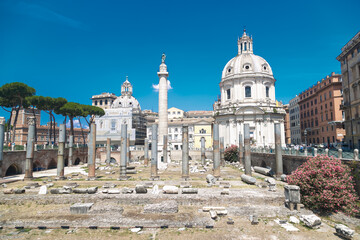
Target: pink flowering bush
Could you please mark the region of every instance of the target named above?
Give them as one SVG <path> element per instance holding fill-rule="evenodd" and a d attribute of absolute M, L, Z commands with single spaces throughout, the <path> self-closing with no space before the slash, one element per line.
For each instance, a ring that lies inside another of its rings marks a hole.
<path fill-rule="evenodd" d="M 231 145 L 230 147 L 226 148 L 225 153 L 224 151 L 224 155 L 225 161 L 234 162 L 238 161 L 238 147 L 235 145 Z"/>
<path fill-rule="evenodd" d="M 299 167 L 287 177 L 287 182 L 292 185 L 296 185 L 300 187 L 302 201 L 304 205 L 311 209 L 327 212 L 336 212 L 341 211 L 347 214 L 354 215 L 359 214 L 359 209 L 356 203 L 358 200 L 358 196 L 354 189 L 353 180 L 349 167 L 341 163 L 339 159 L 323 155 L 319 155 L 315 157 L 309 157 L 308 160 Z"/>

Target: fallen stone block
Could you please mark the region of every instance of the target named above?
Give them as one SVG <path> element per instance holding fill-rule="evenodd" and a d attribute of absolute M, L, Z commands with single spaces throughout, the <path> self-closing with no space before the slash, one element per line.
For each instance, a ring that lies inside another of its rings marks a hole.
<path fill-rule="evenodd" d="M 48 187 L 49 188 L 54 186 L 54 183 L 49 183 L 45 185 Z"/>
<path fill-rule="evenodd" d="M 145 182 L 144 185 L 146 188 L 152 188 L 154 186 L 153 182 Z"/>
<path fill-rule="evenodd" d="M 139 194 L 146 194 L 147 192 L 147 188 L 143 185 L 136 185 L 135 190 L 136 193 Z"/>
<path fill-rule="evenodd" d="M 164 201 L 160 203 L 152 204 L 148 204 L 144 206 L 144 213 L 177 213 L 178 211 L 178 203 L 174 200 L 170 200 L 168 201 Z"/>
<path fill-rule="evenodd" d="M 120 190 L 118 189 L 108 189 L 108 194 L 120 194 Z"/>
<path fill-rule="evenodd" d="M 69 183 L 65 183 L 67 184 L 63 187 L 66 187 L 75 188 L 79 186 L 76 182 L 73 182 Z"/>
<path fill-rule="evenodd" d="M 269 183 L 270 184 L 276 184 L 276 180 L 274 178 L 268 177 L 266 179 L 265 177 L 265 182 Z"/>
<path fill-rule="evenodd" d="M 290 216 L 289 220 L 291 223 L 298 224 L 300 223 L 299 219 L 294 216 Z"/>
<path fill-rule="evenodd" d="M 276 184 L 269 184 L 269 191 L 275 192 L 276 190 Z"/>
<path fill-rule="evenodd" d="M 220 194 L 223 195 L 229 195 L 230 192 L 229 189 L 223 189 Z"/>
<path fill-rule="evenodd" d="M 352 239 L 354 235 L 355 231 L 342 224 L 336 224 L 335 227 L 336 233 L 340 236 L 346 239 Z"/>
<path fill-rule="evenodd" d="M 313 215 L 301 215 L 300 220 L 300 221 L 304 222 L 305 225 L 311 228 L 319 228 L 321 224 L 321 219 L 315 215 L 311 214 Z"/>
<path fill-rule="evenodd" d="M 129 194 L 133 193 L 134 190 L 126 187 L 124 187 L 121 192 L 123 193 L 121 194 Z"/>
<path fill-rule="evenodd" d="M 183 188 L 182 190 L 182 194 L 198 194 L 198 189 L 196 188 Z"/>
<path fill-rule="evenodd" d="M 227 223 L 227 224 L 232 225 L 234 224 L 234 220 L 232 218 L 228 218 Z"/>
<path fill-rule="evenodd" d="M 72 189 L 71 188 L 69 189 L 59 189 L 58 194 L 71 194 L 72 193 Z"/>
<path fill-rule="evenodd" d="M 5 194 L 13 194 L 14 192 L 15 191 L 11 188 L 12 189 L 7 189 L 2 192 Z"/>
<path fill-rule="evenodd" d="M 116 186 L 116 184 L 112 183 L 105 183 L 103 186 L 103 188 L 115 188 Z"/>
<path fill-rule="evenodd" d="M 75 188 L 73 191 L 74 193 L 81 194 L 87 194 L 87 188 Z"/>
<path fill-rule="evenodd" d="M 7 188 L 7 184 L 5 183 L 3 183 L 2 186 L 3 188 Z"/>
<path fill-rule="evenodd" d="M 163 188 L 163 193 L 168 194 L 178 194 L 179 188 L 175 186 L 167 185 L 166 184 Z"/>
<path fill-rule="evenodd" d="M 224 207 L 211 206 L 207 206 L 202 208 L 203 212 L 209 212 L 211 210 L 219 211 L 226 210 L 226 208 Z"/>
<path fill-rule="evenodd" d="M 270 185 L 266 182 L 262 181 L 261 182 L 257 182 L 256 185 L 257 186 L 260 188 L 266 188 Z"/>
<path fill-rule="evenodd" d="M 127 166 L 126 169 L 129 170 L 134 170 L 135 168 L 135 166 Z"/>
<path fill-rule="evenodd" d="M 216 214 L 219 216 L 227 215 L 228 213 L 228 211 L 226 210 L 215 210 Z"/>
<path fill-rule="evenodd" d="M 74 214 L 84 214 L 86 213 L 90 210 L 94 203 L 77 203 L 70 206 L 70 212 Z"/>
<path fill-rule="evenodd" d="M 282 174 L 280 177 L 280 180 L 284 182 L 286 182 L 287 175 L 286 174 Z"/>
<path fill-rule="evenodd" d="M 41 195 L 46 195 L 48 192 L 47 187 L 48 186 L 44 185 L 40 187 L 38 194 Z"/>
<path fill-rule="evenodd" d="M 107 194 L 109 190 L 108 189 L 104 189 L 103 191 L 102 189 L 102 193 Z"/>
<path fill-rule="evenodd" d="M 246 183 L 250 184 L 254 184 L 256 183 L 256 179 L 253 177 L 243 174 L 241 176 L 242 181 L 244 181 Z"/>
<path fill-rule="evenodd" d="M 14 192 L 16 194 L 21 194 L 25 193 L 25 189 L 23 188 L 19 189 L 15 189 Z"/>
<path fill-rule="evenodd" d="M 158 185 L 155 185 L 152 189 L 151 193 L 155 195 L 158 195 L 160 193 Z"/>
<path fill-rule="evenodd" d="M 91 187 L 87 189 L 87 193 L 90 194 L 95 194 L 97 192 L 98 188 L 99 187 Z"/>
<path fill-rule="evenodd" d="M 209 213 L 210 213 L 210 217 L 215 220 L 216 220 L 218 216 L 217 215 L 216 211 L 212 210 L 210 210 Z"/>
<path fill-rule="evenodd" d="M 250 215 L 250 220 L 252 225 L 257 225 L 259 223 L 258 216 L 256 215 Z"/>
<path fill-rule="evenodd" d="M 275 220 L 274 221 L 287 231 L 291 232 L 295 232 L 300 231 L 300 230 L 291 224 L 285 221 L 285 222 L 280 221 L 282 220 L 277 219 Z"/>
<path fill-rule="evenodd" d="M 190 188 L 193 186 L 189 183 L 191 182 L 186 182 L 188 181 L 184 182 L 181 182 L 180 185 L 181 188 Z"/>
<path fill-rule="evenodd" d="M 216 179 L 213 175 L 209 174 L 206 176 L 206 179 L 207 183 L 214 185 L 215 185 L 216 181 Z"/>
<path fill-rule="evenodd" d="M 126 170 L 126 174 L 136 174 L 137 172 L 138 171 L 134 169 L 132 170 Z"/>
<path fill-rule="evenodd" d="M 221 183 L 220 181 L 220 185 L 219 183 L 220 187 L 226 188 L 230 188 L 231 186 L 229 182 L 226 182 L 222 181 Z"/>
<path fill-rule="evenodd" d="M 260 167 L 257 166 L 253 167 L 254 171 L 261 174 L 268 176 L 270 176 L 271 169 Z"/>

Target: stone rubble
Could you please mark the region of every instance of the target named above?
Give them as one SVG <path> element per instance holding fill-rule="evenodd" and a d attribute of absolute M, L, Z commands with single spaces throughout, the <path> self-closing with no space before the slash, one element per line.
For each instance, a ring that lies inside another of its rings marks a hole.
<path fill-rule="evenodd" d="M 167 201 L 163 201 L 159 203 L 153 204 L 148 204 L 144 206 L 144 213 L 177 213 L 178 211 L 178 203 L 174 200 L 169 200 Z"/>
<path fill-rule="evenodd" d="M 313 214 L 311 215 L 301 215 L 300 220 L 301 221 L 307 226 L 311 228 L 319 228 L 321 224 L 321 219 L 315 215 Z"/>
<path fill-rule="evenodd" d="M 346 226 L 342 224 L 336 224 L 335 227 L 336 233 L 340 236 L 346 239 L 352 239 L 354 235 L 355 231 Z"/>
<path fill-rule="evenodd" d="M 178 194 L 179 190 L 180 189 L 176 186 L 166 185 L 163 187 L 163 193 L 166 194 Z"/>

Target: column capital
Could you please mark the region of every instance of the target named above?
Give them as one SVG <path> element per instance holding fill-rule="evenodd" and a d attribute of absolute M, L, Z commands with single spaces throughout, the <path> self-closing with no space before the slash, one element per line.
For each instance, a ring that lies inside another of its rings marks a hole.
<path fill-rule="evenodd" d="M 27 120 L 29 126 L 34 125 L 35 125 L 35 117 L 31 116 L 32 117 L 28 117 Z"/>

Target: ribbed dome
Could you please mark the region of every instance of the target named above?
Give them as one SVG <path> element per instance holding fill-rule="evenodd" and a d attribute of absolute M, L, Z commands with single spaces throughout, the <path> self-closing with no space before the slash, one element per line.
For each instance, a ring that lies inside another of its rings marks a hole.
<path fill-rule="evenodd" d="M 115 100 L 111 106 L 111 108 L 117 108 L 130 107 L 135 108 L 141 110 L 139 102 L 132 96 L 123 95 L 121 96 L 120 96 Z"/>
<path fill-rule="evenodd" d="M 266 60 L 259 56 L 255 55 L 251 53 L 242 53 L 231 59 L 225 66 L 222 73 L 222 81 L 235 76 L 251 74 L 251 75 L 256 74 L 263 74 L 267 76 L 273 76 L 273 74 L 270 66 L 267 62 Z"/>

